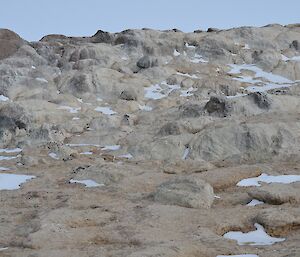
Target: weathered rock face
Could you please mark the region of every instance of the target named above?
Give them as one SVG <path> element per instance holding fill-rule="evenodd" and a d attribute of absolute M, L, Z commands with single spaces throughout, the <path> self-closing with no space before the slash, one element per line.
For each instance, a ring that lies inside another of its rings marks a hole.
<path fill-rule="evenodd" d="M 65 257 L 112 256 L 159 256 L 214 257 L 220 255 L 234 255 L 246 252 L 275 257 L 290 256 L 298 257 L 300 236 L 299 231 L 299 181 L 292 184 L 262 184 L 258 187 L 237 187 L 238 181 L 265 173 L 272 175 L 300 175 L 300 122 L 299 117 L 300 95 L 300 41 L 299 24 L 283 26 L 275 24 L 259 28 L 245 27 L 223 30 L 211 28 L 206 32 L 198 30 L 193 33 L 184 33 L 177 29 L 162 31 L 149 29 L 127 30 L 117 33 L 98 31 L 90 37 L 69 37 L 62 35 L 47 35 L 37 42 L 27 42 L 11 31 L 0 29 L 0 186 L 7 173 L 24 173 L 37 177 L 25 183 L 16 191 L 0 190 L 1 211 L 0 252 L 7 256 L 61 256 Z M 250 232 L 255 222 L 263 225 L 269 234 L 287 237 L 284 242 L 267 247 L 238 246 L 234 241 L 221 237 L 228 230 Z M 252 200 L 264 201 L 255 207 Z"/>
<path fill-rule="evenodd" d="M 19 48 L 25 43 L 23 39 L 22 39 L 15 33 L 7 29 L 0 29 L 0 60 L 3 59 L 4 59 L 16 53 Z"/>
<path fill-rule="evenodd" d="M 178 177 L 168 181 L 160 185 L 154 195 L 154 200 L 164 204 L 172 205 L 176 205 L 191 208 L 208 208 L 212 205 L 214 198 L 213 188 L 207 183 L 202 180 L 195 177 Z"/>

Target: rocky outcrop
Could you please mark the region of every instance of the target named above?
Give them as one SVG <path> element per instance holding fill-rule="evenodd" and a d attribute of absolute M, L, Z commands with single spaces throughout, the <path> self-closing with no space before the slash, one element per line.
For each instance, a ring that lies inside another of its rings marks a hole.
<path fill-rule="evenodd" d="M 213 202 L 214 196 L 213 192 L 213 188 L 208 184 L 202 180 L 195 177 L 177 177 L 161 184 L 158 188 L 154 195 L 154 200 L 161 203 L 171 205 L 176 205 L 184 207 L 193 208 L 210 208 Z"/>
<path fill-rule="evenodd" d="M 14 32 L 7 29 L 0 29 L 0 60 L 7 58 L 12 55 L 15 54 L 22 45 L 26 42 L 22 39 L 15 33 Z"/>

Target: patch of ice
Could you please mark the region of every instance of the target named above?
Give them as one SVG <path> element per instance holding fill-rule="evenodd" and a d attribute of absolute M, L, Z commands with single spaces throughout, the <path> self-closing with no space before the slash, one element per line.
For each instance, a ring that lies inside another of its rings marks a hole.
<path fill-rule="evenodd" d="M 35 176 L 22 175 L 14 174 L 1 173 L 0 176 L 0 190 L 14 190 L 20 188 L 20 185 L 31 179 L 35 178 Z"/>
<path fill-rule="evenodd" d="M 180 96 L 183 97 L 187 97 L 195 95 L 191 92 L 197 91 L 195 90 L 198 90 L 192 87 L 188 88 L 190 89 L 185 90 L 181 90 L 181 92 Z"/>
<path fill-rule="evenodd" d="M 180 56 L 180 53 L 175 49 L 174 48 L 173 54 L 175 57 Z"/>
<path fill-rule="evenodd" d="M 3 95 L 0 95 L 0 102 L 3 101 L 4 102 L 9 100 L 9 98 Z"/>
<path fill-rule="evenodd" d="M 245 187 L 252 186 L 261 186 L 260 183 L 261 182 L 268 183 L 276 183 L 289 184 L 295 182 L 299 182 L 300 180 L 300 175 L 282 175 L 274 176 L 263 173 L 260 176 L 246 179 L 244 179 L 237 183 L 237 186 Z"/>
<path fill-rule="evenodd" d="M 178 75 L 191 78 L 195 79 L 199 79 L 198 78 L 195 74 L 189 75 L 191 74 L 185 73 L 177 72 L 177 76 Z"/>
<path fill-rule="evenodd" d="M 202 55 L 196 54 L 195 55 L 190 61 L 193 63 L 207 63 L 208 61 L 204 59 Z"/>
<path fill-rule="evenodd" d="M 15 159 L 19 156 L 0 156 L 0 161 L 5 160 L 10 160 Z"/>
<path fill-rule="evenodd" d="M 32 69 L 36 69 L 36 67 L 35 66 L 31 66 Z"/>
<path fill-rule="evenodd" d="M 253 84 L 259 84 L 256 86 L 250 86 L 245 89 L 249 92 L 262 92 L 267 91 L 273 89 L 283 88 L 292 86 L 295 81 L 292 81 L 284 77 L 272 73 L 266 72 L 254 65 L 250 64 L 243 64 L 239 65 L 233 64 L 228 65 L 232 68 L 229 72 L 229 74 L 239 74 L 243 71 L 241 70 L 246 70 L 254 72 L 254 76 L 253 77 L 249 76 L 245 76 L 241 75 L 236 78 L 232 79 L 235 80 L 242 82 Z M 262 81 L 260 78 L 262 78 L 268 82 L 266 82 Z"/>
<path fill-rule="evenodd" d="M 41 78 L 37 77 L 36 80 L 40 82 L 47 83 L 49 82 L 44 78 Z"/>
<path fill-rule="evenodd" d="M 300 56 L 295 56 L 291 58 L 290 59 L 290 60 L 295 61 L 300 61 Z"/>
<path fill-rule="evenodd" d="M 4 167 L 2 167 L 0 166 L 0 171 L 7 171 L 11 169 Z"/>
<path fill-rule="evenodd" d="M 243 64 L 239 65 L 235 64 L 231 64 L 229 65 L 232 69 L 227 73 L 232 74 L 240 74 L 242 70 L 247 70 L 251 71 L 255 73 L 254 78 L 259 78 L 263 78 L 270 82 L 282 84 L 287 83 L 292 83 L 294 82 L 282 76 L 267 72 L 264 71 L 258 67 L 252 64 Z M 257 81 L 257 79 L 253 82 L 256 83 Z"/>
<path fill-rule="evenodd" d="M 52 152 L 48 154 L 50 157 L 56 160 L 59 160 L 59 158 L 57 154 L 53 152 Z"/>
<path fill-rule="evenodd" d="M 129 153 L 128 154 L 124 154 L 117 157 L 129 159 L 133 158 L 133 155 Z"/>
<path fill-rule="evenodd" d="M 281 54 L 281 56 L 282 60 L 286 62 L 289 61 L 300 61 L 300 56 L 295 56 L 290 58 L 286 56 Z"/>
<path fill-rule="evenodd" d="M 61 106 L 57 109 L 65 110 L 69 111 L 71 113 L 78 113 L 79 110 L 81 110 L 81 107 L 75 107 L 65 106 Z"/>
<path fill-rule="evenodd" d="M 101 101 L 102 102 L 104 100 L 98 97 L 96 100 L 97 101 Z"/>
<path fill-rule="evenodd" d="M 114 111 L 109 107 L 97 107 L 96 106 L 95 111 L 100 112 L 107 115 L 113 115 L 117 113 Z"/>
<path fill-rule="evenodd" d="M 71 178 L 70 183 L 75 183 L 84 184 L 86 188 L 87 187 L 95 187 L 104 186 L 104 184 L 100 184 L 96 182 L 93 180 L 88 179 L 86 180 L 76 180 L 72 179 Z"/>
<path fill-rule="evenodd" d="M 180 86 L 178 85 L 169 85 L 164 81 L 163 81 L 159 84 L 157 84 L 144 88 L 145 94 L 145 98 L 156 100 L 158 100 L 167 97 L 171 92 L 175 90 L 180 89 Z"/>
<path fill-rule="evenodd" d="M 257 223 L 254 224 L 254 225 L 256 229 L 255 231 L 251 231 L 247 233 L 240 232 L 234 231 L 228 232 L 223 235 L 225 238 L 235 240 L 237 241 L 239 245 L 271 245 L 275 243 L 285 241 L 285 238 L 277 238 L 269 236 L 261 225 Z"/>
<path fill-rule="evenodd" d="M 120 149 L 120 145 L 108 145 L 104 147 L 101 149 L 104 150 L 116 151 Z"/>
<path fill-rule="evenodd" d="M 73 117 L 72 120 L 80 120 L 80 118 L 78 117 Z"/>
<path fill-rule="evenodd" d="M 78 102 L 83 103 L 83 100 L 80 98 L 76 98 Z"/>
<path fill-rule="evenodd" d="M 186 160 L 186 159 L 188 156 L 190 149 L 187 147 L 186 147 L 183 154 L 182 159 L 182 160 Z"/>
<path fill-rule="evenodd" d="M 197 47 L 193 45 L 189 45 L 186 41 L 185 46 L 185 47 L 190 49 L 194 49 Z"/>
<path fill-rule="evenodd" d="M 214 198 L 219 199 L 221 199 L 221 197 L 216 195 L 214 195 Z"/>
<path fill-rule="evenodd" d="M 247 205 L 248 206 L 254 206 L 264 204 L 264 202 L 256 199 L 254 199 L 250 201 Z"/>
<path fill-rule="evenodd" d="M 139 105 L 139 109 L 145 111 L 151 111 L 154 109 L 152 107 L 145 105 Z"/>
<path fill-rule="evenodd" d="M 16 148 L 10 149 L 6 148 L 4 149 L 0 149 L 0 153 L 18 153 L 22 151 L 22 149 L 20 148 Z"/>
<path fill-rule="evenodd" d="M 250 50 L 251 49 L 248 44 L 245 44 L 243 48 L 243 49 Z"/>
<path fill-rule="evenodd" d="M 157 100 L 161 99 L 167 96 L 168 95 L 166 95 L 162 93 L 160 93 L 164 90 L 159 86 L 161 85 L 156 84 L 145 88 L 144 91 L 145 89 L 145 98 L 147 98 Z"/>
<path fill-rule="evenodd" d="M 90 151 L 85 151 L 87 152 L 82 152 L 79 154 L 84 155 L 92 155 L 94 153 Z"/>
<path fill-rule="evenodd" d="M 245 96 L 247 96 L 247 94 L 237 93 L 236 95 L 230 96 L 226 96 L 226 98 L 231 99 L 231 98 L 235 98 Z"/>
<path fill-rule="evenodd" d="M 260 257 L 258 255 L 254 254 L 242 254 L 238 255 L 219 255 L 216 257 Z"/>
<path fill-rule="evenodd" d="M 66 144 L 67 146 L 72 147 L 76 147 L 89 146 L 100 147 L 100 145 L 96 144 L 82 143 L 78 143 L 74 144 Z"/>

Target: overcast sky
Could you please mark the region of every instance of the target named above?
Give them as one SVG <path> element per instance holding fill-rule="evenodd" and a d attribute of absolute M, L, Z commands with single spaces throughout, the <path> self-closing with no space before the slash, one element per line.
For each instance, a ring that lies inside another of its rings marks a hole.
<path fill-rule="evenodd" d="M 99 29 L 112 32 L 115 32 L 130 28 L 141 28 L 145 27 L 157 29 L 164 29 L 177 28 L 187 32 L 197 29 L 206 29 L 209 27 L 228 28 L 247 25 L 256 26 L 261 26 L 272 23 L 276 23 L 287 24 L 300 22 L 300 0 L 249 0 L 247 1 L 239 0 L 129 0 L 21 0 L 1 0 L 0 19 L 0 27 L 12 29 L 27 40 L 38 40 L 43 36 L 47 34 L 61 34 L 79 36 L 87 36 L 92 35 Z"/>

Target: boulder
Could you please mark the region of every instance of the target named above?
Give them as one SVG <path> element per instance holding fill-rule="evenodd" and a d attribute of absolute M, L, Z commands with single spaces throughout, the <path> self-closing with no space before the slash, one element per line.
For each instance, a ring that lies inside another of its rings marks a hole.
<path fill-rule="evenodd" d="M 287 234 L 292 230 L 299 228 L 300 224 L 300 218 L 299 214 L 300 210 L 299 208 L 287 208 L 283 209 L 273 208 L 269 208 L 271 209 L 267 209 L 260 211 L 254 219 L 254 222 L 258 223 L 265 227 L 269 234 L 273 236 L 282 236 Z"/>
<path fill-rule="evenodd" d="M 249 94 L 249 95 L 253 100 L 254 102 L 259 108 L 264 109 L 269 109 L 271 105 L 271 100 L 266 93 L 262 92 L 254 92 Z"/>
<path fill-rule="evenodd" d="M 196 177 L 177 177 L 161 184 L 157 189 L 154 195 L 154 200 L 163 204 L 172 205 L 176 205 L 189 208 L 210 208 L 213 202 L 214 198 L 214 194 L 213 189 L 209 184 L 202 180 Z"/>
<path fill-rule="evenodd" d="M 210 114 L 226 117 L 229 111 L 229 107 L 230 108 L 224 97 L 216 96 L 212 96 L 209 101 L 208 101 L 204 107 L 205 110 Z"/>
<path fill-rule="evenodd" d="M 0 60 L 4 59 L 16 53 L 21 46 L 25 43 L 23 39 L 21 38 L 15 33 L 7 29 L 0 29 Z"/>
<path fill-rule="evenodd" d="M 156 59 L 154 59 L 148 56 L 144 56 L 138 60 L 137 65 L 139 68 L 144 69 L 145 69 L 159 65 L 158 64 L 158 60 Z"/>
<path fill-rule="evenodd" d="M 113 42 L 113 37 L 109 32 L 101 31 L 103 30 L 98 30 L 90 39 L 91 42 L 94 43 L 105 43 L 109 44 Z"/>
<path fill-rule="evenodd" d="M 135 101 L 137 100 L 137 96 L 135 92 L 131 89 L 126 90 L 122 91 L 120 95 L 120 99 L 128 101 Z"/>
<path fill-rule="evenodd" d="M 289 185 L 279 184 L 275 184 L 265 185 L 261 187 L 253 189 L 252 189 L 248 192 L 249 196 L 255 199 L 257 199 L 270 204 L 277 204 L 290 203 L 294 204 L 296 203 L 300 203 L 300 194 L 299 196 L 300 188 L 300 183 L 297 183 Z"/>

